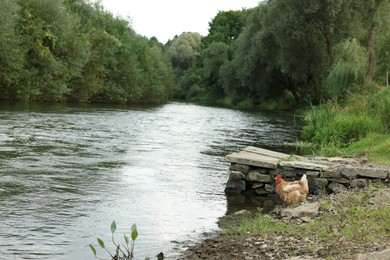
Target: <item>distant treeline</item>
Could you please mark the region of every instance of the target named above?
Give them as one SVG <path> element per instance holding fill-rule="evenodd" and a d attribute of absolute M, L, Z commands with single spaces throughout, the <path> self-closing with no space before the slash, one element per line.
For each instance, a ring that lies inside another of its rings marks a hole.
<path fill-rule="evenodd" d="M 164 53 L 162 44 L 158 42 L 155 38 L 147 39 L 136 34 L 126 20 L 113 15 L 105 10 L 101 5 L 84 0 L 0 0 L 0 99 L 15 100 L 38 101 L 132 103 L 158 103 L 165 102 L 174 83 L 174 76 L 170 61 Z"/>
<path fill-rule="evenodd" d="M 213 101 L 218 100 L 228 105 L 259 106 L 263 104 L 274 105 L 271 101 L 285 107 L 308 101 L 314 102 L 330 98 L 341 99 L 350 93 L 372 89 L 375 84 L 388 84 L 390 65 L 390 9 L 388 0 L 269 0 L 260 2 L 257 7 L 249 10 L 219 12 L 209 24 L 209 34 L 202 38 L 196 33 L 184 33 L 172 40 L 166 50 L 172 61 L 175 70 L 178 88 L 174 89 L 173 97 L 181 99 L 204 101 Z"/>
<path fill-rule="evenodd" d="M 257 7 L 238 11 L 221 11 L 209 22 L 209 34 L 203 37 L 196 32 L 184 32 L 163 45 L 154 37 L 148 39 L 137 34 L 126 19 L 114 16 L 100 5 L 86 0 L 0 0 L 0 99 L 36 101 L 134 103 L 162 103 L 170 98 L 175 99 L 213 103 L 217 101 L 227 105 L 250 106 L 263 106 L 285 108 L 308 101 L 314 102 L 330 98 L 342 99 L 349 93 L 366 91 L 374 88 L 376 84 L 388 85 L 390 66 L 390 0 L 275 0 L 261 1 Z"/>

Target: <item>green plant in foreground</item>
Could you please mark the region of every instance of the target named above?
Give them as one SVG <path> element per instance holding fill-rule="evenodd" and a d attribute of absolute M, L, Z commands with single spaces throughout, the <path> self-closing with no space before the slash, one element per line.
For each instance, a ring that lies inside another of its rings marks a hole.
<path fill-rule="evenodd" d="M 138 232 L 137 229 L 136 224 L 133 224 L 131 228 L 131 242 L 129 238 L 125 233 L 124 236 L 125 244 L 117 244 L 114 239 L 114 234 L 116 230 L 116 224 L 114 220 L 111 225 L 112 241 L 115 246 L 115 253 L 113 254 L 107 249 L 105 245 L 103 240 L 99 238 L 97 238 L 99 245 L 102 249 L 106 250 L 110 256 L 112 260 L 120 260 L 118 259 L 124 260 L 133 259 L 134 255 L 134 247 L 135 241 L 138 236 Z M 97 256 L 97 252 L 95 248 L 91 243 L 89 246 L 91 249 L 94 255 L 97 259 L 103 259 L 98 257 Z"/>

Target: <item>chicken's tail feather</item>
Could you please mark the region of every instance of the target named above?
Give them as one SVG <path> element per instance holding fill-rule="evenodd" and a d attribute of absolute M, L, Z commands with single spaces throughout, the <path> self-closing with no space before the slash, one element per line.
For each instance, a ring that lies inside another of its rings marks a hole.
<path fill-rule="evenodd" d="M 304 186 L 307 191 L 309 190 L 307 178 L 306 174 L 304 174 L 301 179 L 300 181 L 302 182 Z"/>

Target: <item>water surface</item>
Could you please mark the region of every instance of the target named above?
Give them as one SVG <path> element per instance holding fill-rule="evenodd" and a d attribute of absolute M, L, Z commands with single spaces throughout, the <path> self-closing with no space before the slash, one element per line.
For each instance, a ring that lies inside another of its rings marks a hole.
<path fill-rule="evenodd" d="M 225 155 L 251 145 L 287 152 L 292 149 L 283 143 L 296 141 L 299 135 L 299 128 L 291 115 L 248 112 L 178 103 L 172 103 L 152 108 L 89 107 L 54 105 L 36 106 L 0 106 L 0 259 L 95 259 L 87 245 L 97 245 L 96 236 L 101 238 L 110 246 L 110 224 L 114 219 L 117 224 L 117 240 L 122 241 L 123 233 L 129 234 L 132 223 L 137 223 L 139 234 L 135 249 L 136 259 L 144 259 L 146 255 L 152 257 L 162 251 L 169 259 L 174 257 L 185 243 L 199 240 L 204 233 L 217 230 L 217 220 L 228 212 L 238 210 L 243 201 L 228 200 L 223 192 L 228 176 L 228 164 L 224 159 Z M 97 249 L 101 257 L 108 258 L 104 251 Z"/>

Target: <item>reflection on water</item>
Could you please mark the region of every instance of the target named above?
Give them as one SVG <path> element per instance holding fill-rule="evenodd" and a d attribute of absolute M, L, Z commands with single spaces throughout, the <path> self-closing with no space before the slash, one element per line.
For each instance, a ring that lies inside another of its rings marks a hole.
<path fill-rule="evenodd" d="M 227 210 L 226 214 L 228 215 L 244 209 L 253 212 L 260 208 L 261 208 L 263 213 L 267 213 L 271 211 L 276 205 L 282 205 L 281 201 L 278 196 L 274 195 L 266 196 L 255 196 L 251 194 L 239 194 L 237 195 L 226 195 L 227 203 Z"/>
<path fill-rule="evenodd" d="M 264 147 L 288 153 L 290 148 L 282 143 L 295 141 L 300 130 L 290 115 L 247 112 L 177 103 L 171 103 L 160 107 L 142 108 L 65 106 L 61 105 L 29 106 L 3 105 L 0 109 L 0 259 L 26 258 L 33 259 L 95 259 L 87 246 L 98 236 L 110 244 L 110 223 L 115 220 L 118 226 L 118 240 L 122 239 L 124 233 L 130 234 L 130 226 L 136 222 L 140 234 L 136 244 L 136 259 L 144 259 L 146 255 L 152 257 L 162 251 L 168 256 L 174 256 L 178 241 L 196 241 L 204 233 L 217 229 L 217 220 L 223 215 L 243 208 L 259 206 L 265 209 L 273 206 L 274 200 L 264 200 L 257 198 L 227 198 L 223 192 L 229 173 L 225 155 L 249 145 Z"/>

